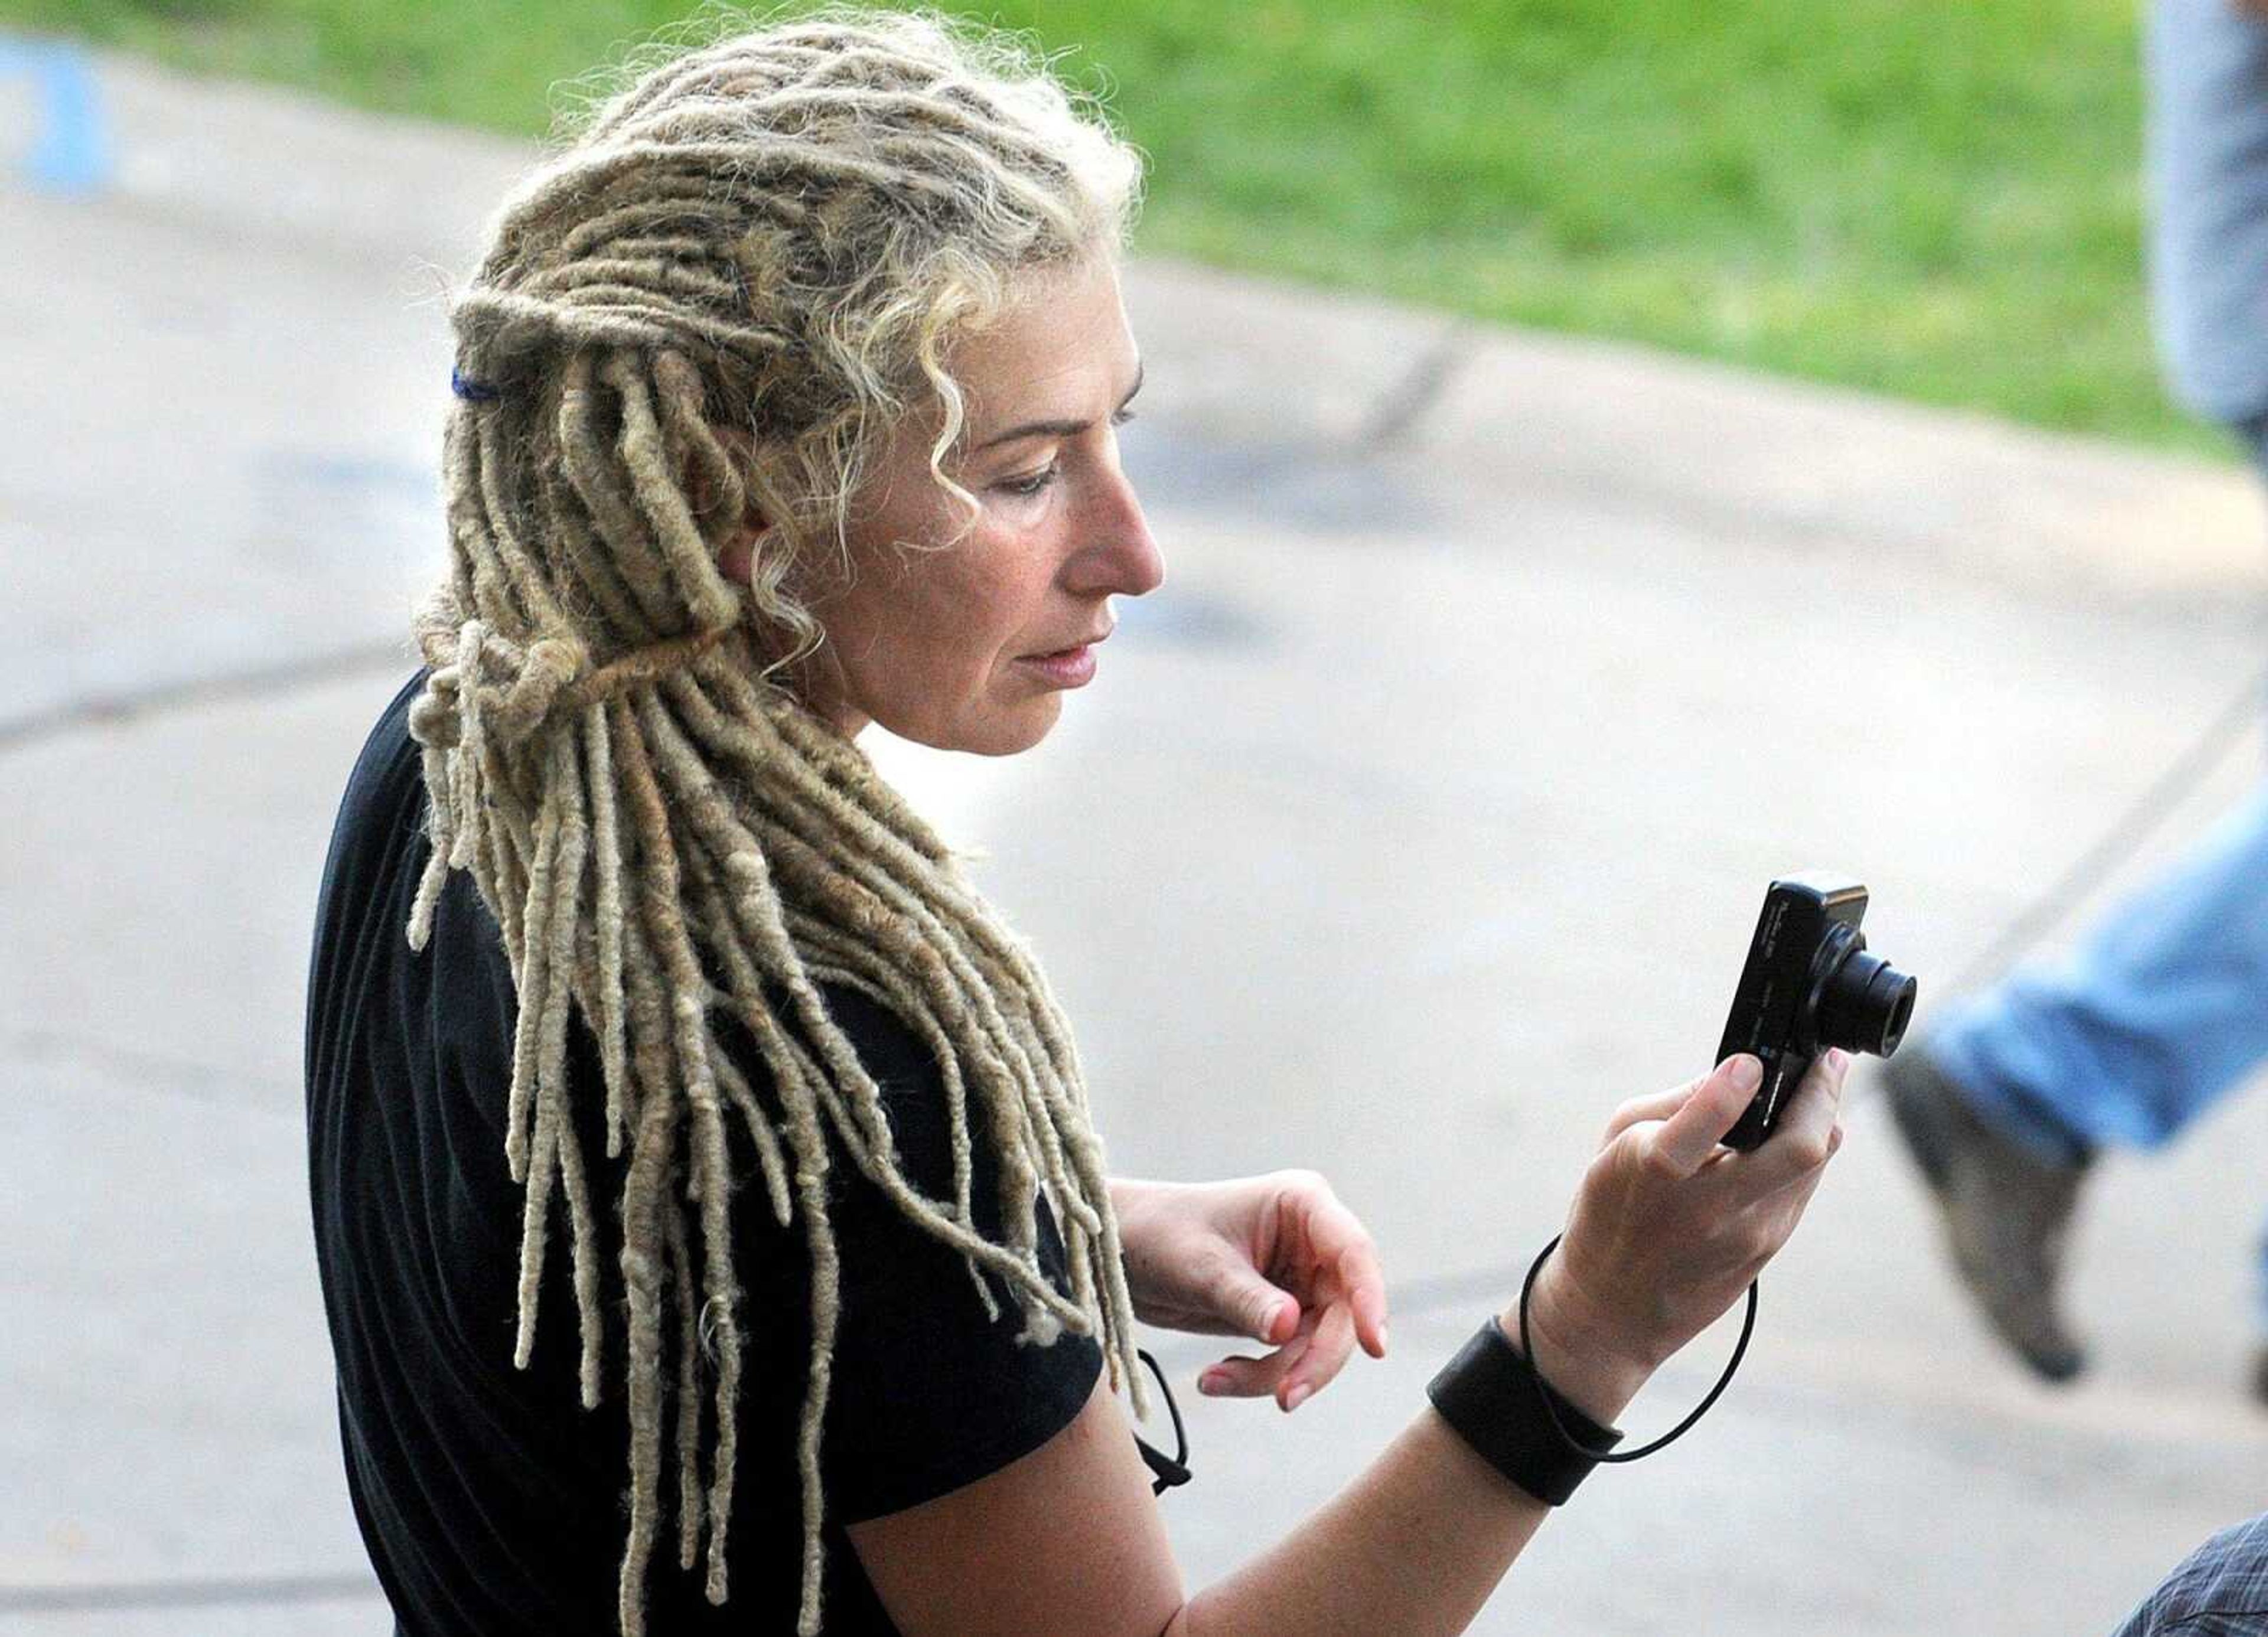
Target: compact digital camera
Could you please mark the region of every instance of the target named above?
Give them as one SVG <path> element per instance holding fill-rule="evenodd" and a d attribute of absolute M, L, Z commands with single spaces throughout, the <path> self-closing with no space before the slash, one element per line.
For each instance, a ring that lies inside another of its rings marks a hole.
<path fill-rule="evenodd" d="M 1808 873 L 1773 881 L 1769 887 L 1715 1061 L 1742 1052 L 1756 1054 L 1763 1065 L 1763 1081 L 1750 1105 L 1723 1141 L 1734 1149 L 1752 1150 L 1771 1136 L 1782 1109 L 1816 1057 L 1830 1046 L 1887 1057 L 1896 1050 L 1910 1021 L 1918 993 L 1917 981 L 1866 951 L 1866 938 L 1859 929 L 1869 899 L 1864 885 L 1823 874 Z"/>

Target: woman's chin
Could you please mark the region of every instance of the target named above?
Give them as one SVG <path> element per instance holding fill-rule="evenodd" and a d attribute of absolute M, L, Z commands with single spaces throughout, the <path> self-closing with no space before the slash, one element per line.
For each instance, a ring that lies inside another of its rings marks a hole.
<path fill-rule="evenodd" d="M 900 735 L 936 748 L 990 757 L 1012 756 L 1033 748 L 1049 735 L 1061 716 L 1062 699 L 1060 693 L 1052 693 L 1021 700 L 920 732 Z"/>
<path fill-rule="evenodd" d="M 1020 755 L 1051 733 L 1064 710 L 1063 694 L 1042 694 L 999 708 L 946 721 L 891 721 L 888 716 L 875 716 L 873 723 L 895 738 L 924 745 L 934 751 L 959 751 L 963 755 Z"/>
<path fill-rule="evenodd" d="M 998 723 L 993 738 L 976 752 L 998 757 L 1017 754 L 1038 745 L 1053 730 L 1061 717 L 1063 701 L 1061 694 L 1051 694 L 1029 702 Z"/>

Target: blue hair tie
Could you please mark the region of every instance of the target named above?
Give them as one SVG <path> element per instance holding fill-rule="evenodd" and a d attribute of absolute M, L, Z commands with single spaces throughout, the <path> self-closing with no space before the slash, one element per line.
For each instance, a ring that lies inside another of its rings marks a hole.
<path fill-rule="evenodd" d="M 497 400 L 503 395 L 497 387 L 468 378 L 459 369 L 453 367 L 450 388 L 459 399 L 470 402 L 489 402 Z"/>

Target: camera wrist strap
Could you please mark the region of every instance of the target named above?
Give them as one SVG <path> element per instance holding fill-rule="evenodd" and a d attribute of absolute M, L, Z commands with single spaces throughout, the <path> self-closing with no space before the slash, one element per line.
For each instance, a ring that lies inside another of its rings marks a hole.
<path fill-rule="evenodd" d="M 1588 1460 L 1613 1464 L 1631 1462 L 1659 1451 L 1685 1434 L 1705 1415 L 1728 1387 L 1742 1363 L 1752 1335 L 1757 1311 L 1758 1285 L 1751 1281 L 1746 1295 L 1746 1310 L 1739 1338 L 1723 1373 L 1698 1406 L 1668 1433 L 1636 1450 L 1619 1452 L 1596 1448 L 1580 1440 L 1568 1429 L 1553 1401 L 1556 1393 L 1536 1365 L 1528 1332 L 1528 1316 L 1532 1289 L 1544 1264 L 1565 1236 L 1555 1236 L 1531 1265 L 1521 1287 L 1518 1310 L 1521 1350 L 1528 1363 L 1527 1374 L 1547 1420 L 1567 1449 Z"/>

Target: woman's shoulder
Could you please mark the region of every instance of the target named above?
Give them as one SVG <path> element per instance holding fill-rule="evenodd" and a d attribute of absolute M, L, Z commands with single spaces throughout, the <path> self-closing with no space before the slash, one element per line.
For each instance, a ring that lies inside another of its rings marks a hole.
<path fill-rule="evenodd" d="M 423 781 L 419 748 L 408 732 L 409 708 L 423 682 L 423 672 L 405 682 L 372 726 L 348 775 L 333 826 L 319 889 L 315 945 L 317 979 L 323 978 L 325 951 L 363 943 L 368 935 L 366 923 L 398 895 L 393 891 L 423 835 Z"/>
<path fill-rule="evenodd" d="M 956 1193 L 954 1100 L 939 1043 L 870 989 L 844 979 L 814 979 L 811 992 L 825 1021 L 850 1047 L 858 1073 L 871 1088 L 891 1133 L 895 1169 L 917 1192 L 932 1199 L 953 1200 Z M 833 1085 L 833 1111 L 819 1112 L 819 1127 L 827 1140 L 830 1196 L 839 1202 L 854 1196 L 895 1216 L 897 1208 L 883 1200 L 839 1125 L 856 1124 L 865 1087 L 845 1083 L 819 1048 L 813 1018 L 781 986 L 770 985 L 766 995 L 773 1020 Z M 728 1010 L 718 1014 L 716 1039 L 766 1110 L 784 1112 L 773 1066 L 737 1017 Z M 997 1167 L 987 1163 L 976 1141 L 972 1185 L 983 1197 L 997 1192 Z M 963 1097 L 961 1118 L 971 1114 Z"/>

